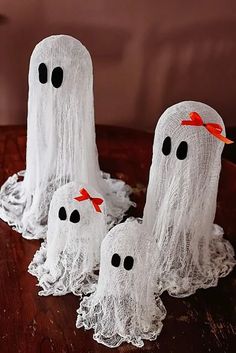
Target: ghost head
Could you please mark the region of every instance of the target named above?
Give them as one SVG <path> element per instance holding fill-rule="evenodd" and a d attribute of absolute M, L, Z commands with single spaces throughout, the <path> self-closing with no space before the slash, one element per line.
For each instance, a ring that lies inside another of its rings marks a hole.
<path fill-rule="evenodd" d="M 29 272 L 38 277 L 39 285 L 44 289 L 39 293 L 42 295 L 62 295 L 71 292 L 78 295 L 92 292 L 97 281 L 96 271 L 100 261 L 100 248 L 101 242 L 107 231 L 105 203 L 100 195 L 91 187 L 79 183 L 71 182 L 59 188 L 54 194 L 50 205 L 47 240 L 36 254 L 32 262 L 29 267 Z"/>
<path fill-rule="evenodd" d="M 29 78 L 29 85 L 26 168 L 23 183 L 17 184 L 17 176 L 8 180 L 1 190 L 1 217 L 12 225 L 26 237 L 31 238 L 43 237 L 46 230 L 48 211 L 49 205 L 54 191 L 59 187 L 70 181 L 82 181 L 92 186 L 106 198 L 109 218 L 108 222 L 119 220 L 131 204 L 128 197 L 129 189 L 122 182 L 110 179 L 108 175 L 105 181 L 99 168 L 95 136 L 93 96 L 93 75 L 91 58 L 86 48 L 77 39 L 64 35 L 55 35 L 42 40 L 35 48 L 30 59 Z"/>
<path fill-rule="evenodd" d="M 216 136 L 214 124 L 222 126 L 222 137 L 225 133 L 223 121 L 217 112 L 205 104 L 194 102 L 182 102 L 171 107 L 165 111 L 159 120 L 156 128 L 153 149 L 153 157 L 150 172 L 146 203 L 144 211 L 143 223 L 152 239 L 153 259 L 157 274 L 160 292 L 167 289 L 171 295 L 184 296 L 194 293 L 197 288 L 204 288 L 216 285 L 219 277 L 227 275 L 232 268 L 234 263 L 232 247 L 226 240 L 222 239 L 222 231 L 219 226 L 213 225 L 216 208 L 216 203 L 219 175 L 221 167 L 221 154 L 225 144 Z M 196 118 L 196 113 L 198 119 L 202 120 L 202 124 L 187 125 L 191 116 Z"/>
<path fill-rule="evenodd" d="M 101 261 L 98 285 L 96 291 L 89 297 L 84 298 L 78 311 L 77 327 L 83 326 L 87 329 L 94 328 L 94 339 L 103 344 L 109 347 L 117 347 L 123 342 L 129 342 L 136 346 L 142 347 L 144 339 L 154 340 L 160 332 L 162 327 L 162 321 L 165 316 L 165 309 L 160 299 L 155 297 L 152 289 L 152 283 L 148 280 L 149 276 L 149 269 L 146 265 L 146 257 L 141 244 L 144 242 L 141 224 L 136 220 L 130 220 L 116 226 L 109 232 L 102 242 L 101 251 Z"/>

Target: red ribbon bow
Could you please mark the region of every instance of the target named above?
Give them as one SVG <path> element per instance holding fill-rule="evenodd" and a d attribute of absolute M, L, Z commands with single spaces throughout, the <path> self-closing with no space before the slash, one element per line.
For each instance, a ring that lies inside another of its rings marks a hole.
<path fill-rule="evenodd" d="M 181 125 L 201 126 L 203 126 L 214 136 L 225 143 L 228 144 L 234 143 L 235 142 L 231 140 L 222 135 L 221 134 L 223 130 L 223 129 L 219 124 L 215 123 L 204 123 L 201 117 L 198 113 L 194 112 L 192 112 L 189 114 L 191 120 L 183 120 L 181 121 Z"/>
<path fill-rule="evenodd" d="M 80 190 L 81 196 L 75 197 L 74 199 L 80 202 L 80 201 L 89 200 L 87 199 L 91 200 L 96 211 L 97 212 L 102 212 L 99 206 L 100 205 L 103 203 L 103 199 L 99 198 L 94 198 L 90 196 L 86 189 L 83 188 Z"/>

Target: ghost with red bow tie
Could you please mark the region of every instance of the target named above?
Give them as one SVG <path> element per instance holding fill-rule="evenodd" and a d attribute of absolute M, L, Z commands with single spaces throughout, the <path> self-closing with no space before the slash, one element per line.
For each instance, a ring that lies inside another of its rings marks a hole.
<path fill-rule="evenodd" d="M 47 239 L 36 253 L 29 267 L 29 272 L 38 278 L 38 285 L 43 289 L 38 293 L 41 295 L 62 295 L 71 292 L 77 295 L 92 293 L 95 289 L 97 278 L 96 271 L 100 262 L 100 246 L 103 238 L 107 232 L 105 203 L 102 197 L 91 187 L 87 185 L 71 182 L 61 187 L 55 192 L 50 205 Z"/>
<path fill-rule="evenodd" d="M 156 277 L 159 293 L 167 290 L 171 295 L 179 297 L 187 296 L 195 292 L 199 288 L 206 288 L 212 286 L 216 286 L 219 278 L 227 275 L 232 269 L 235 263 L 233 248 L 229 242 L 223 238 L 223 229 L 219 226 L 214 224 L 219 177 L 221 168 L 221 155 L 225 144 L 229 144 L 233 142 L 226 137 L 223 121 L 218 113 L 206 104 L 191 101 L 187 101 L 173 105 L 164 112 L 157 123 L 153 147 L 153 157 L 150 171 L 146 202 L 144 210 L 143 224 L 150 237 L 150 258 L 154 262 L 149 265 L 156 273 Z"/>

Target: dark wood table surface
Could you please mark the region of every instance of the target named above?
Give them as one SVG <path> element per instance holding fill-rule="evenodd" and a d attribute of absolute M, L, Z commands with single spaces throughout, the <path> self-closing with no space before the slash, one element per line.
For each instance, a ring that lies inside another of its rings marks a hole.
<path fill-rule="evenodd" d="M 175 352 L 182 353 L 225 353 L 236 352 L 235 340 L 236 326 L 236 273 L 235 269 L 228 277 L 220 280 L 217 287 L 206 290 L 198 290 L 196 294 L 186 299 L 175 299 L 164 293 L 162 299 L 168 311 L 160 337 L 154 342 L 147 341 L 142 349 L 126 344 L 112 350 L 98 343 L 92 339 L 92 331 L 86 331 L 75 328 L 76 310 L 79 305 L 79 299 L 71 294 L 61 297 L 41 297 L 37 295 L 36 279 L 27 272 L 27 268 L 35 252 L 39 248 L 40 242 L 26 240 L 0 220 L 0 353 L 12 352 L 17 353 L 43 353 L 54 352 L 58 353 L 121 352 L 127 353 L 135 351 L 169 353 Z M 141 216 L 145 200 L 145 196 L 151 157 L 153 134 L 126 129 L 102 126 L 97 126 L 97 143 L 99 152 L 101 168 L 116 177 L 123 179 L 133 187 L 134 191 L 133 200 L 137 201 L 138 207 L 130 210 L 129 215 Z M 224 160 L 221 174 L 216 221 L 224 227 L 227 238 L 236 246 L 236 164 Z M 25 156 L 26 128 L 22 127 L 0 127 L 0 185 L 10 175 L 25 168 Z"/>

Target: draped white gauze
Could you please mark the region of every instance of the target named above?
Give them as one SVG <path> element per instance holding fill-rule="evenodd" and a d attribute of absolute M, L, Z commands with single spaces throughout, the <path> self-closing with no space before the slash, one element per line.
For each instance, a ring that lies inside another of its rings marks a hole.
<path fill-rule="evenodd" d="M 235 264 L 234 253 L 232 246 L 227 240 L 223 239 L 223 229 L 213 223 L 215 217 L 218 183 L 221 166 L 221 155 L 224 143 L 211 134 L 204 126 L 187 126 L 181 125 L 181 120 L 190 120 L 190 112 L 197 112 L 205 123 L 215 123 L 221 125 L 223 129 L 222 134 L 225 135 L 224 123 L 218 113 L 210 107 L 202 103 L 187 101 L 175 105 L 167 109 L 160 118 L 156 127 L 153 148 L 153 155 L 147 192 L 147 198 L 144 210 L 143 224 L 151 238 L 151 247 L 153 263 L 151 268 L 155 268 L 159 294 L 167 289 L 170 295 L 180 297 L 192 294 L 199 288 L 206 288 L 212 286 L 216 286 L 219 278 L 227 275 L 232 269 Z"/>
<path fill-rule="evenodd" d="M 98 275 L 95 272 L 98 268 L 100 260 L 100 248 L 102 240 L 107 232 L 105 201 L 99 207 L 96 211 L 96 198 L 103 198 L 92 187 L 79 183 L 71 182 L 57 189 L 53 196 L 50 206 L 48 220 L 48 227 L 47 238 L 35 255 L 29 267 L 29 272 L 38 278 L 38 285 L 43 289 L 38 293 L 41 295 L 63 295 L 72 292 L 77 295 L 88 294 L 95 290 Z M 83 189 L 88 193 L 88 197 L 83 198 Z M 82 199 L 79 201 L 74 198 L 78 197 Z M 89 197 L 94 198 L 94 201 Z"/>
<path fill-rule="evenodd" d="M 162 328 L 162 321 L 165 317 L 166 311 L 159 297 L 154 295 L 153 285 L 154 283 L 150 276 L 150 269 L 147 261 L 147 257 L 143 249 L 145 242 L 145 236 L 142 230 L 142 225 L 136 220 L 129 220 L 114 227 L 107 235 L 102 242 L 101 249 L 101 262 L 98 282 L 96 291 L 89 296 L 83 299 L 78 310 L 78 314 L 76 326 L 94 330 L 93 338 L 98 342 L 110 347 L 117 347 L 123 342 L 127 342 L 139 347 L 143 346 L 143 340 L 155 340 L 159 334 Z"/>
<path fill-rule="evenodd" d="M 106 199 L 108 215 L 108 223 L 111 225 L 119 221 L 131 204 L 129 198 L 130 188 L 119 180 L 111 179 L 109 175 L 102 173 L 99 168 L 97 151 L 95 139 L 92 62 L 88 51 L 78 40 L 66 35 L 55 35 L 42 40 L 35 48 L 30 59 L 29 76 L 29 93 L 28 106 L 26 171 L 18 173 L 24 176 L 24 180 L 19 182 L 17 173 L 9 178 L 2 187 L 0 193 L 0 217 L 12 226 L 26 238 L 38 238 L 45 237 L 49 205 L 54 191 L 60 186 L 70 181 L 82 181 L 94 187 Z"/>

